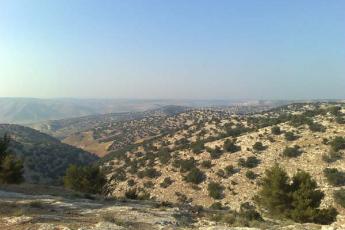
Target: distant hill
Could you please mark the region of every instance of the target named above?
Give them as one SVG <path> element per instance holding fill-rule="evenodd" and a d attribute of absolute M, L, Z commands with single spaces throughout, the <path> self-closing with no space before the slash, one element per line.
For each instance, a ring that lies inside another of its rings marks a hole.
<path fill-rule="evenodd" d="M 92 115 L 97 115 L 113 113 L 117 113 L 138 112 L 161 108 L 162 106 L 173 105 L 191 107 L 230 106 L 237 105 L 263 105 L 267 106 L 285 103 L 287 101 L 272 101 L 228 100 L 148 100 L 126 99 L 46 99 L 24 98 L 0 98 L 0 123 L 23 124 L 27 124 L 41 122 L 51 120 L 56 120 L 80 117 Z"/>
<path fill-rule="evenodd" d="M 101 114 L 120 112 L 143 111 L 149 109 L 158 108 L 159 104 L 155 101 L 125 100 L 77 99 L 43 99 L 21 98 L 0 98 L 0 123 L 7 123 L 24 124 L 52 120 Z"/>
<path fill-rule="evenodd" d="M 69 164 L 88 164 L 97 160 L 97 157 L 85 151 L 69 145 L 62 143 L 58 140 L 48 135 L 29 128 L 18 125 L 14 125 L 0 124 L 0 134 L 1 136 L 8 132 L 12 139 L 10 148 L 12 152 L 24 159 L 25 175 L 26 182 L 57 184 L 60 180 Z"/>
<path fill-rule="evenodd" d="M 65 143 L 78 147 L 101 156 L 103 156 L 112 151 L 125 147 L 141 139 L 153 137 L 160 134 L 168 129 L 176 129 L 175 125 L 165 122 L 166 118 L 176 115 L 191 109 L 187 107 L 170 105 L 172 106 L 164 106 L 160 108 L 141 112 L 114 113 L 110 114 L 89 116 L 77 118 L 50 121 L 29 125 L 33 128 L 45 133 L 53 136 L 61 140 Z"/>

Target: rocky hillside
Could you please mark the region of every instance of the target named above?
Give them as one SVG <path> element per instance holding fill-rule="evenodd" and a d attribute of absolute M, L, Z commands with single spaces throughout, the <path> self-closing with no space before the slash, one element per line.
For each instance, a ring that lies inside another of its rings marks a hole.
<path fill-rule="evenodd" d="M 25 230 L 29 229 L 48 230 L 58 229 L 69 230 L 77 229 L 82 230 L 168 230 L 189 230 L 193 229 L 204 230 L 254 230 L 265 229 L 274 230 L 278 229 L 287 230 L 332 230 L 336 229 L 329 226 L 321 226 L 313 224 L 300 224 L 285 222 L 278 222 L 268 221 L 260 224 L 256 227 L 244 227 L 243 222 L 237 224 L 243 227 L 230 227 L 226 224 L 213 221 L 211 216 L 224 212 L 223 210 L 199 209 L 188 206 L 177 206 L 167 203 L 152 201 L 119 200 L 105 199 L 98 197 L 90 197 L 86 198 L 81 194 L 54 187 L 30 186 L 32 185 L 18 186 L 6 186 L 0 185 L 0 228 L 6 230 Z"/>
<path fill-rule="evenodd" d="M 10 150 L 24 160 L 25 173 L 24 174 L 26 182 L 57 184 L 61 182 L 61 178 L 70 164 L 89 164 L 99 159 L 96 156 L 85 151 L 69 145 L 62 143 L 58 140 L 48 135 L 27 127 L 16 125 L 12 125 L 0 124 L 0 136 L 3 136 L 5 133 L 11 135 L 11 143 Z"/>
<path fill-rule="evenodd" d="M 345 105 L 333 103 L 305 103 L 285 106 L 268 111 L 251 115 L 232 115 L 219 117 L 212 111 L 194 111 L 191 115 L 194 119 L 186 119 L 180 129 L 110 155 L 106 158 L 103 167 L 108 173 L 108 186 L 109 194 L 116 197 L 132 196 L 137 197 L 143 197 L 176 203 L 184 203 L 209 207 L 213 205 L 219 205 L 239 210 L 242 204 L 247 202 L 252 203 L 254 196 L 257 192 L 265 171 L 277 162 L 291 175 L 301 169 L 311 174 L 325 194 L 321 207 L 335 206 L 339 212 L 337 226 L 345 226 L 345 209 L 334 200 L 334 192 L 345 187 L 345 162 L 343 155 L 345 144 Z"/>
<path fill-rule="evenodd" d="M 199 122 L 195 119 L 201 119 L 201 116 L 213 116 L 219 119 L 228 117 L 232 114 L 242 114 L 251 113 L 257 111 L 261 111 L 271 107 L 265 104 L 254 105 L 250 105 L 219 108 L 200 109 L 178 106 L 165 106 L 158 109 L 150 110 L 143 112 L 121 113 L 101 115 L 61 120 L 45 122 L 31 125 L 31 127 L 60 139 L 66 143 L 96 154 L 103 157 L 108 154 L 135 144 L 170 133 L 186 128 L 190 123 Z M 200 113 L 197 111 L 205 111 L 205 113 Z"/>

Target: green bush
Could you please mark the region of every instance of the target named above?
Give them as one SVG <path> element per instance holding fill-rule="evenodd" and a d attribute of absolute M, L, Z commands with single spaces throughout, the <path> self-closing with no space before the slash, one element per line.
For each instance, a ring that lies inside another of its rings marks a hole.
<path fill-rule="evenodd" d="M 201 141 L 197 141 L 191 144 L 192 150 L 195 154 L 197 154 L 201 153 L 204 149 L 205 147 L 203 142 Z"/>
<path fill-rule="evenodd" d="M 64 177 L 64 186 L 67 188 L 77 191 L 94 194 L 103 192 L 103 188 L 106 182 L 106 179 L 104 174 L 98 167 L 90 166 L 82 166 L 70 165 L 70 166 L 66 171 L 66 173 Z"/>
<path fill-rule="evenodd" d="M 310 174 L 303 171 L 297 172 L 292 178 L 292 183 L 289 183 L 290 179 L 285 171 L 276 164 L 270 169 L 266 170 L 265 175 L 262 181 L 260 190 L 255 198 L 256 203 L 261 207 L 268 211 L 273 216 L 284 218 L 289 218 L 300 223 L 307 223 L 312 222 L 320 224 L 330 224 L 336 220 L 337 212 L 334 208 L 320 209 L 320 204 L 325 194 L 319 190 L 316 181 L 311 178 Z"/>
<path fill-rule="evenodd" d="M 216 146 L 215 149 L 208 149 L 209 153 L 210 153 L 210 157 L 213 159 L 217 159 L 221 157 L 223 153 L 223 152 L 219 146 Z"/>
<path fill-rule="evenodd" d="M 173 181 L 170 177 L 166 177 L 166 179 L 165 177 L 162 183 L 160 183 L 160 187 L 165 188 L 169 187 L 173 182 Z"/>
<path fill-rule="evenodd" d="M 236 145 L 234 141 L 227 139 L 229 140 L 226 140 L 223 147 L 224 149 L 224 151 L 232 153 L 234 153 L 241 150 L 241 147 Z"/>
<path fill-rule="evenodd" d="M 275 135 L 280 135 L 281 134 L 281 130 L 280 127 L 276 126 L 273 126 L 271 129 L 271 133 Z"/>
<path fill-rule="evenodd" d="M 166 149 L 164 149 L 160 150 L 157 154 L 158 154 L 158 158 L 161 164 L 165 165 L 166 164 L 170 161 L 171 157 L 171 156 L 170 152 Z"/>
<path fill-rule="evenodd" d="M 224 189 L 225 188 L 218 183 L 214 182 L 210 182 L 208 185 L 208 188 L 209 196 L 215 199 L 222 199 L 224 195 L 223 193 Z"/>
<path fill-rule="evenodd" d="M 341 114 L 340 109 L 341 111 L 341 107 L 337 106 L 333 106 L 329 108 L 328 111 L 334 116 L 339 116 Z"/>
<path fill-rule="evenodd" d="M 343 153 L 335 151 L 332 149 L 331 148 L 328 154 L 324 154 L 322 157 L 323 161 L 325 161 L 327 163 L 332 163 L 343 158 Z"/>
<path fill-rule="evenodd" d="M 300 156 L 302 153 L 302 151 L 301 151 L 299 146 L 295 145 L 294 147 L 286 147 L 283 152 L 283 154 L 284 156 L 289 157 L 291 158 Z"/>
<path fill-rule="evenodd" d="M 267 147 L 262 144 L 262 142 L 257 142 L 253 145 L 253 149 L 257 151 L 262 151 L 266 149 Z"/>
<path fill-rule="evenodd" d="M 252 171 L 251 170 L 247 171 L 245 175 L 248 179 L 252 180 L 256 179 L 257 175 Z"/>
<path fill-rule="evenodd" d="M 179 167 L 181 172 L 187 172 L 191 170 L 196 167 L 196 162 L 194 158 L 192 157 L 193 158 L 185 159 L 186 160 L 180 159 L 175 161 L 175 165 Z"/>
<path fill-rule="evenodd" d="M 340 205 L 344 208 L 345 208 L 345 189 L 341 189 L 334 192 L 334 199 L 336 203 Z"/>
<path fill-rule="evenodd" d="M 227 166 L 226 166 L 224 170 L 226 174 L 228 177 L 236 173 L 236 170 L 234 166 L 233 165 L 229 165 Z"/>
<path fill-rule="evenodd" d="M 200 170 L 197 168 L 193 168 L 193 170 L 192 168 L 184 178 L 185 181 L 188 182 L 196 184 L 199 184 L 205 180 L 206 178 L 205 174 Z"/>
<path fill-rule="evenodd" d="M 256 156 L 251 156 L 246 159 L 242 158 L 240 158 L 238 162 L 239 166 L 245 167 L 248 168 L 254 168 L 258 166 L 259 163 L 260 165 L 260 160 L 255 157 Z"/>
<path fill-rule="evenodd" d="M 341 186 L 345 185 L 345 172 L 339 170 L 335 168 L 328 168 L 324 169 L 324 174 L 330 184 L 334 186 Z"/>
<path fill-rule="evenodd" d="M 345 149 L 345 138 L 343 137 L 338 136 L 336 137 L 329 142 L 329 143 L 331 147 L 334 151 L 338 151 L 344 149 Z"/>
<path fill-rule="evenodd" d="M 146 168 L 144 171 L 144 177 L 147 177 L 152 179 L 155 178 L 159 177 L 161 174 L 161 173 L 154 168 Z"/>
<path fill-rule="evenodd" d="M 335 121 L 339 124 L 345 124 L 345 118 L 342 116 L 336 116 Z"/>
<path fill-rule="evenodd" d="M 293 132 L 286 132 L 285 135 L 284 134 L 286 140 L 289 141 L 293 141 L 299 138 L 297 137 L 299 136 L 295 136 Z"/>
<path fill-rule="evenodd" d="M 212 167 L 212 162 L 209 160 L 205 160 L 201 162 L 201 166 L 204 168 L 207 168 L 208 169 Z"/>
<path fill-rule="evenodd" d="M 323 125 L 316 123 L 313 122 L 308 124 L 309 128 L 312 132 L 325 132 L 326 130 L 326 129 Z"/>

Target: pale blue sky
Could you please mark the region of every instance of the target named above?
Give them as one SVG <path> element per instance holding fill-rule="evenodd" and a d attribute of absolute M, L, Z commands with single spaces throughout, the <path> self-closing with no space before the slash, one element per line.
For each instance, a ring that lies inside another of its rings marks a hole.
<path fill-rule="evenodd" d="M 149 98 L 234 99 L 242 98 L 263 99 L 345 98 L 345 0 L 210 0 L 206 1 L 200 0 L 96 0 L 0 0 L 0 97 L 66 97 L 109 98 Z"/>

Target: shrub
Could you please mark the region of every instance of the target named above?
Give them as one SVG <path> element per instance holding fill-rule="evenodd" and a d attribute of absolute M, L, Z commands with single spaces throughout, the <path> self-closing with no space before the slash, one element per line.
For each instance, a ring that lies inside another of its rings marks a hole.
<path fill-rule="evenodd" d="M 334 192 L 334 199 L 336 203 L 340 205 L 344 208 L 345 208 L 345 189 L 341 189 Z"/>
<path fill-rule="evenodd" d="M 192 151 L 196 154 L 198 154 L 202 152 L 203 151 L 205 147 L 203 142 L 202 141 L 199 141 L 192 143 L 191 148 L 192 146 Z"/>
<path fill-rule="evenodd" d="M 158 172 L 155 168 L 146 168 L 144 171 L 144 176 L 152 179 L 155 178 L 159 177 L 161 174 L 162 173 Z"/>
<path fill-rule="evenodd" d="M 138 199 L 138 197 L 137 190 L 135 189 L 129 189 L 131 190 L 127 190 L 125 193 L 125 197 L 128 199 L 134 200 Z"/>
<path fill-rule="evenodd" d="M 320 204 L 325 194 L 319 190 L 316 181 L 311 178 L 310 174 L 303 171 L 297 172 L 292 178 L 292 184 L 289 183 L 289 178 L 286 172 L 276 164 L 272 168 L 267 170 L 261 184 L 262 186 L 255 199 L 258 205 L 266 209 L 272 216 L 289 218 L 300 223 L 312 222 L 320 224 L 329 224 L 335 221 L 337 214 L 336 210 L 334 208 L 320 209 Z"/>
<path fill-rule="evenodd" d="M 281 134 L 281 130 L 280 127 L 276 126 L 273 126 L 271 129 L 271 133 L 275 135 L 280 135 Z"/>
<path fill-rule="evenodd" d="M 184 178 L 185 181 L 188 182 L 196 184 L 199 184 L 205 180 L 206 178 L 205 174 L 200 170 L 198 168 L 194 168 L 190 170 L 190 171 Z"/>
<path fill-rule="evenodd" d="M 341 107 L 337 106 L 333 106 L 328 109 L 328 110 L 331 114 L 335 116 L 339 116 L 340 114 Z"/>
<path fill-rule="evenodd" d="M 343 154 L 340 152 L 335 151 L 332 149 L 331 148 L 328 154 L 324 154 L 322 157 L 323 161 L 327 162 L 328 163 L 332 163 L 338 160 L 342 159 Z"/>
<path fill-rule="evenodd" d="M 210 182 L 208 185 L 208 188 L 209 196 L 215 199 L 222 199 L 224 195 L 223 194 L 224 187 L 222 186 L 218 183 L 214 182 Z"/>
<path fill-rule="evenodd" d="M 219 169 L 216 173 L 217 176 L 224 178 L 226 177 L 225 171 L 223 169 Z"/>
<path fill-rule="evenodd" d="M 262 151 L 266 149 L 266 146 L 263 145 L 262 142 L 257 142 L 253 145 L 253 149 L 257 151 Z"/>
<path fill-rule="evenodd" d="M 301 155 L 302 153 L 302 151 L 301 151 L 299 146 L 295 145 L 294 147 L 286 147 L 283 152 L 283 154 L 284 156 L 292 158 L 293 157 L 297 157 Z"/>
<path fill-rule="evenodd" d="M 251 170 L 247 171 L 245 175 L 248 179 L 252 180 L 256 179 L 257 175 L 252 171 Z"/>
<path fill-rule="evenodd" d="M 325 132 L 326 129 L 323 125 L 316 123 L 313 122 L 308 124 L 309 128 L 312 132 Z"/>
<path fill-rule="evenodd" d="M 145 183 L 143 184 L 145 188 L 153 188 L 154 187 L 154 183 L 151 181 L 145 181 L 147 182 L 143 182 Z"/>
<path fill-rule="evenodd" d="M 325 169 L 324 170 L 324 174 L 330 184 L 334 186 L 341 186 L 345 185 L 345 172 L 339 171 L 338 169 L 334 168 L 327 168 Z"/>
<path fill-rule="evenodd" d="M 228 139 L 229 140 L 226 140 L 223 147 L 225 151 L 232 153 L 236 152 L 241 150 L 241 147 L 236 145 L 235 142 Z"/>
<path fill-rule="evenodd" d="M 236 173 L 236 170 L 234 166 L 233 165 L 229 165 L 227 166 L 226 166 L 224 170 L 226 174 L 228 177 Z"/>
<path fill-rule="evenodd" d="M 342 116 L 336 116 L 335 121 L 339 124 L 345 124 L 345 118 Z"/>
<path fill-rule="evenodd" d="M 212 162 L 209 160 L 205 160 L 201 162 L 201 166 L 204 168 L 208 168 L 208 169 L 212 167 Z"/>
<path fill-rule="evenodd" d="M 67 188 L 78 191 L 88 193 L 102 193 L 106 180 L 104 173 L 97 167 L 93 166 L 82 166 L 70 165 L 68 169 L 67 168 L 66 173 L 64 177 L 64 186 Z"/>
<path fill-rule="evenodd" d="M 223 152 L 219 146 L 216 146 L 215 149 L 209 149 L 210 156 L 212 159 L 216 159 L 220 158 L 223 153 Z"/>
<path fill-rule="evenodd" d="M 293 141 L 299 138 L 297 137 L 299 136 L 295 136 L 293 132 L 286 132 L 285 135 L 284 134 L 286 140 L 289 141 Z"/>
<path fill-rule="evenodd" d="M 217 210 L 227 210 L 228 208 L 223 206 L 222 203 L 218 202 L 214 202 L 210 207 L 210 209 Z"/>
<path fill-rule="evenodd" d="M 257 166 L 260 162 L 261 161 L 254 156 L 251 156 L 246 159 L 242 158 L 240 158 L 238 162 L 239 166 L 245 167 L 248 168 L 253 168 L 257 167 Z"/>
<path fill-rule="evenodd" d="M 181 172 L 187 172 L 194 168 L 195 168 L 196 162 L 194 158 L 192 157 L 193 158 L 183 160 L 183 159 L 178 160 L 175 162 L 178 167 L 179 167 Z"/>
<path fill-rule="evenodd" d="M 135 185 L 135 181 L 132 179 L 131 179 L 127 181 L 128 186 L 130 186 L 131 187 Z"/>
<path fill-rule="evenodd" d="M 252 221 L 263 221 L 263 219 L 260 214 L 260 213 L 257 212 L 254 205 L 249 204 L 251 203 L 246 202 L 244 203 L 242 203 L 240 207 L 240 213 L 239 213 L 241 217 L 247 220 Z"/>
<path fill-rule="evenodd" d="M 165 177 L 162 183 L 160 183 L 160 187 L 165 188 L 169 187 L 173 182 L 173 181 L 170 177 L 166 177 L 166 179 Z"/>
<path fill-rule="evenodd" d="M 165 165 L 166 164 L 170 161 L 171 157 L 171 156 L 170 152 L 166 149 L 163 149 L 159 151 L 158 154 L 158 158 L 160 162 L 160 163 Z"/>
<path fill-rule="evenodd" d="M 331 147 L 334 151 L 338 151 L 344 149 L 345 149 L 345 138 L 343 137 L 338 136 L 336 137 L 332 140 L 329 143 Z"/>

